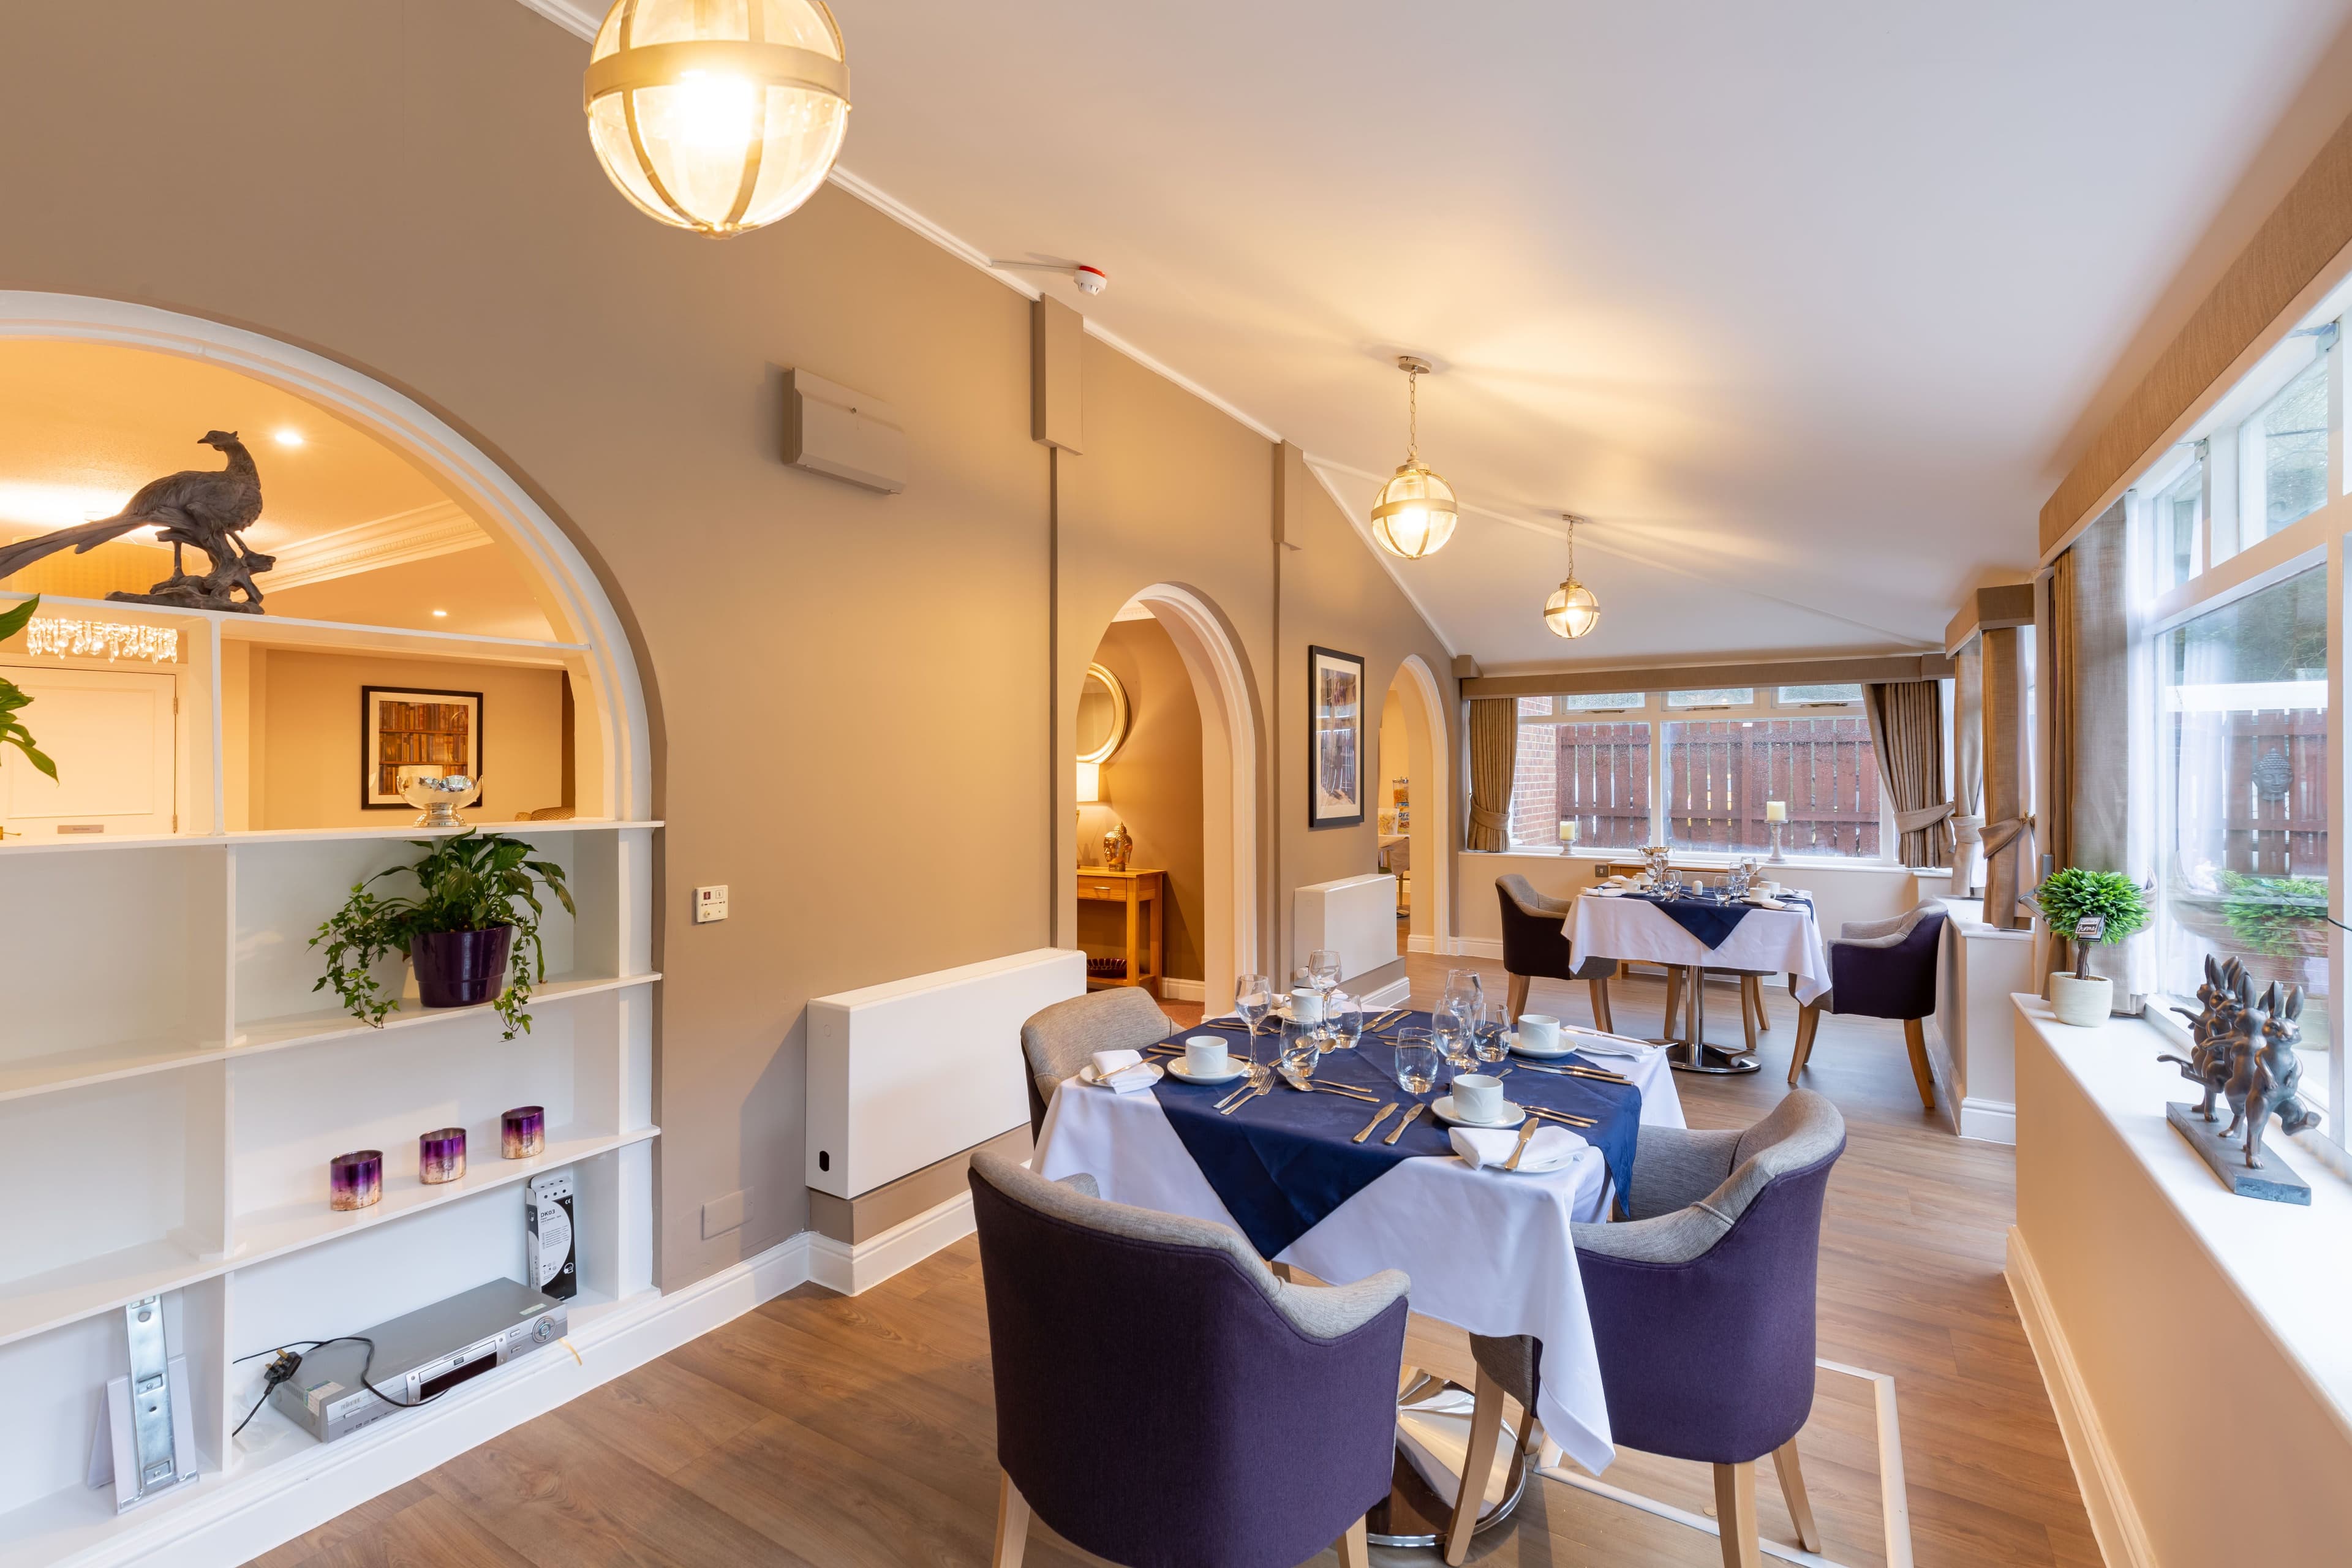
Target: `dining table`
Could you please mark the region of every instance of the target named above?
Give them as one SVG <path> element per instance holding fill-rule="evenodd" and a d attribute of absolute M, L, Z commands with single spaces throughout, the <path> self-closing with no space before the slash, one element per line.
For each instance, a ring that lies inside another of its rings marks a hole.
<path fill-rule="evenodd" d="M 1792 893 L 1762 903 L 1710 893 L 1660 893 L 1612 884 L 1579 893 L 1567 926 L 1572 951 L 1581 958 L 1657 963 L 1687 971 L 1690 1008 L 1683 1037 L 1660 1040 L 1675 1051 L 1671 1060 L 1677 1070 L 1714 1074 L 1755 1072 L 1760 1065 L 1744 1047 L 1715 1045 L 1706 1038 L 1705 973 L 1713 970 L 1790 975 L 1797 1001 L 1809 1004 L 1829 991 L 1831 976 L 1826 945 L 1810 897 Z"/>
<path fill-rule="evenodd" d="M 1685 1125 L 1665 1053 L 1643 1043 L 1570 1030 L 1571 1057 L 1446 1066 L 1426 1093 L 1400 1087 L 1394 1031 L 1432 1023 L 1427 1013 L 1395 1014 L 1355 1046 L 1320 1053 L 1308 1082 L 1373 1096 L 1298 1089 L 1270 1074 L 1265 1091 L 1233 1101 L 1238 1084 L 1194 1085 L 1168 1073 L 1148 1090 L 1123 1093 L 1073 1077 L 1050 1099 L 1033 1166 L 1051 1180 L 1085 1172 L 1107 1200 L 1214 1221 L 1238 1229 L 1269 1262 L 1343 1282 L 1393 1267 L 1410 1275 L 1412 1310 L 1482 1336 L 1534 1335 L 1545 1347 L 1537 1411 L 1548 1439 L 1595 1473 L 1614 1457 L 1595 1347 L 1570 1227 L 1624 1211 L 1640 1127 Z M 1559 1169 L 1509 1172 L 1462 1159 L 1431 1105 L 1445 1095 L 1453 1075 L 1500 1071 L 1506 1100 L 1591 1121 L 1577 1132 L 1584 1144 Z M 1409 1372 L 1402 1381 L 1397 1491 L 1371 1518 L 1374 1542 L 1427 1545 L 1454 1502 L 1451 1472 L 1432 1475 L 1431 1456 L 1444 1441 L 1414 1442 L 1412 1412 L 1447 1405 L 1429 1395 L 1443 1382 Z M 1171 1034 L 1169 1048 L 1202 1033 L 1221 1036 L 1241 1059 L 1254 1042 L 1239 1022 L 1213 1021 Z M 1486 1525 L 1499 1521 L 1517 1497 L 1515 1484 L 1505 1497 L 1491 1489 Z M 1256 1059 L 1273 1064 L 1279 1039 L 1271 1031 L 1255 1037 Z M 1146 1055 L 1164 1066 L 1181 1057 Z"/>

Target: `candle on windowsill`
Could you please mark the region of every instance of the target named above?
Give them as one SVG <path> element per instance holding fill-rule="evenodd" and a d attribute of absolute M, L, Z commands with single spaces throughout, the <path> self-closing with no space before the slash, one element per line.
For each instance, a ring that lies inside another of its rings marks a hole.
<path fill-rule="evenodd" d="M 1767 801 L 1765 805 L 1765 820 L 1769 822 L 1785 822 L 1787 818 L 1787 804 L 1783 801 Z"/>
<path fill-rule="evenodd" d="M 1579 824 L 1573 820 L 1562 820 L 1559 826 L 1559 839 L 1564 848 L 1572 847 L 1579 840 Z"/>

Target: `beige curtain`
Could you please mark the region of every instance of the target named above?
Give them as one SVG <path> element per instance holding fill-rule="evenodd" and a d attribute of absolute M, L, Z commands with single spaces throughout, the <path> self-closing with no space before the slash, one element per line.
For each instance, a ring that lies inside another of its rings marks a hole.
<path fill-rule="evenodd" d="M 1894 809 L 1902 865 L 1913 868 L 1939 868 L 1948 864 L 1950 803 L 1945 796 L 1940 682 L 1929 681 L 1871 683 L 1865 687 L 1865 707 L 1879 771 Z"/>
<path fill-rule="evenodd" d="M 2019 627 L 2001 627 L 1982 632 L 1979 641 L 1982 674 L 1985 798 L 1982 845 L 1986 864 L 1984 913 L 1985 922 L 2000 929 L 2017 929 L 2031 922 L 2017 912 L 2021 895 L 2039 879 L 2030 872 L 2035 862 L 2033 819 L 2025 807 L 2029 797 L 2024 720 L 2026 709 Z"/>
<path fill-rule="evenodd" d="M 1973 646 L 1955 658 L 1953 742 L 1955 787 L 1951 890 L 1956 897 L 1969 898 L 1981 887 L 1983 863 L 1981 836 L 1984 824 L 1983 685 L 1980 656 Z"/>
<path fill-rule="evenodd" d="M 2050 584 L 2050 627 L 2051 668 L 2042 687 L 2050 705 L 2051 755 L 2048 760 L 2049 797 L 2042 813 L 2045 847 L 2055 868 L 2065 868 L 2077 864 L 2074 814 L 2077 796 L 2076 737 L 2082 672 L 2078 625 L 2080 581 L 2079 542 L 2055 561 Z"/>
<path fill-rule="evenodd" d="M 1470 702 L 1469 733 L 1471 793 L 1466 848 L 1475 851 L 1499 851 L 1508 848 L 1508 815 L 1515 772 L 1517 702 L 1512 699 L 1475 699 Z"/>

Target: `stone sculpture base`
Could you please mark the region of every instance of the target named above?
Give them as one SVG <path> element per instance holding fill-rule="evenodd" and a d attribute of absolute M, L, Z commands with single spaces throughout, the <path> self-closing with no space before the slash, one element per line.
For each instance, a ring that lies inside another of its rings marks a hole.
<path fill-rule="evenodd" d="M 2310 1185 L 2285 1164 L 2277 1146 L 2276 1129 L 2265 1140 L 2263 1151 L 2263 1167 L 2252 1169 L 2245 1164 L 2242 1134 L 2225 1141 L 2220 1135 L 2227 1121 L 2205 1121 L 2191 1104 L 2170 1102 L 2167 1108 L 2167 1120 L 2200 1154 L 2223 1185 L 2236 1196 L 2307 1206 L 2312 1202 Z"/>

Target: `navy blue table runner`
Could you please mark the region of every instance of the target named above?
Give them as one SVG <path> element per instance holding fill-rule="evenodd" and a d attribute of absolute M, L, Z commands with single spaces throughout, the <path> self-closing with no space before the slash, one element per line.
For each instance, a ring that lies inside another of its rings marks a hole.
<path fill-rule="evenodd" d="M 1710 949 L 1717 947 L 1733 933 L 1748 913 L 1757 906 L 1706 895 L 1673 898 L 1649 893 L 1632 893 L 1620 896 L 1636 899 L 1656 907 Z M 1791 899 L 1783 900 L 1792 908 L 1810 907 L 1806 900 Z"/>
<path fill-rule="evenodd" d="M 1403 1159 L 1452 1154 L 1447 1126 L 1424 1111 L 1392 1146 L 1381 1142 L 1417 1099 L 1397 1084 L 1391 1046 L 1368 1036 L 1355 1050 L 1333 1050 L 1321 1057 L 1314 1079 L 1368 1089 L 1381 1098 L 1369 1104 L 1346 1096 L 1299 1092 L 1280 1082 L 1228 1117 L 1213 1110 L 1237 1085 L 1196 1086 L 1168 1076 L 1151 1090 L 1177 1135 L 1244 1232 L 1264 1258 L 1275 1258 L 1339 1206 Z M 1519 1071 L 1504 1080 L 1507 1100 L 1594 1118 L 1598 1126 L 1576 1130 L 1604 1153 L 1620 1214 L 1629 1201 L 1641 1104 L 1640 1091 L 1630 1084 Z M 1361 1145 L 1350 1141 L 1383 1102 L 1399 1101 L 1399 1109 Z M 1209 1031 L 1233 1039 L 1237 1055 L 1245 1046 L 1245 1029 L 1213 1025 L 1180 1030 L 1171 1039 Z M 1259 1036 L 1260 1059 L 1271 1061 L 1278 1041 L 1272 1034 Z M 1429 1015 L 1419 1012 L 1397 1025 L 1429 1025 Z M 1446 1091 L 1443 1087 L 1422 1099 L 1432 1101 Z M 1615 1071 L 1606 1061 L 1587 1063 Z"/>

